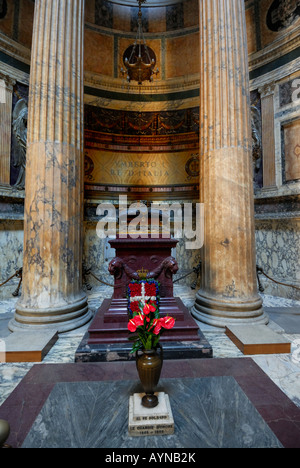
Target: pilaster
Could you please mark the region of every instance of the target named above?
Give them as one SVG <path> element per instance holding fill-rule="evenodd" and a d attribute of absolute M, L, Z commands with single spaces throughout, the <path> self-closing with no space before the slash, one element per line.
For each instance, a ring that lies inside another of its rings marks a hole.
<path fill-rule="evenodd" d="M 9 186 L 10 184 L 10 169 L 11 147 L 11 132 L 12 110 L 12 97 L 13 87 L 16 82 L 6 75 L 0 73 L 0 185 Z"/>

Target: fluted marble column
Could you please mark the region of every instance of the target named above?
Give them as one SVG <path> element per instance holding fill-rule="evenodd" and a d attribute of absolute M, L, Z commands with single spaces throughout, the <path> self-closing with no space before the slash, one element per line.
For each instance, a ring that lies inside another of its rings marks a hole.
<path fill-rule="evenodd" d="M 200 182 L 201 192 L 200 201 L 204 203 L 205 217 L 205 235 L 202 253 L 203 266 L 201 288 L 197 294 L 192 312 L 195 318 L 207 324 L 222 327 L 230 324 L 267 323 L 268 319 L 263 313 L 262 302 L 257 290 L 254 226 L 254 214 L 251 145 L 251 128 L 250 123 L 248 58 L 245 21 L 244 0 L 200 0 L 200 45 L 201 55 L 200 88 L 201 92 L 200 115 L 201 128 L 200 133 L 200 149 L 201 171 Z"/>
<path fill-rule="evenodd" d="M 83 48 L 84 0 L 35 0 L 35 8 L 29 96 L 28 121 L 25 215 L 24 224 L 24 254 L 22 295 L 16 307 L 15 317 L 10 324 L 10 330 L 20 329 L 51 328 L 63 332 L 79 327 L 90 319 L 86 296 L 82 289 L 82 273 L 83 187 Z"/>

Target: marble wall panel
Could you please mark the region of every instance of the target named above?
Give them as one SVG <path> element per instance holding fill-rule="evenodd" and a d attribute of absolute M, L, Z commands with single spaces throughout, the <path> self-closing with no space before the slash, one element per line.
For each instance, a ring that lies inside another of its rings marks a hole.
<path fill-rule="evenodd" d="M 23 263 L 23 221 L 19 220 L 0 220 L 0 284 L 14 274 L 16 270 L 22 267 Z M 3 297 L 5 290 L 0 289 L 0 297 Z"/>
<path fill-rule="evenodd" d="M 271 277 L 279 281 L 300 286 L 300 220 L 256 220 L 256 236 L 257 264 Z M 22 267 L 23 257 L 23 220 L 0 220 L 0 283 L 15 273 L 16 269 Z M 111 283 L 112 279 L 108 273 L 108 265 L 114 254 L 107 241 L 99 239 L 96 232 L 97 221 L 85 220 L 84 225 L 84 237 L 83 264 L 103 280 Z M 185 239 L 181 239 L 178 243 L 175 256 L 179 265 L 179 272 L 174 279 L 178 278 L 191 271 L 200 262 L 200 250 L 185 250 Z M 262 276 L 261 280 L 267 294 L 299 300 L 299 291 L 294 289 L 276 284 Z M 16 287 L 17 280 L 13 280 L 8 288 L 0 288 L 0 297 L 9 296 Z M 192 274 L 178 283 L 189 285 L 196 279 L 196 275 Z M 87 277 L 90 284 L 99 286 L 99 283 L 90 276 Z"/>
<path fill-rule="evenodd" d="M 199 73 L 200 66 L 199 57 L 199 33 L 195 33 L 182 37 L 168 38 L 166 41 L 166 79 Z M 184 56 L 184 62 L 182 59 Z"/>
<path fill-rule="evenodd" d="M 166 9 L 164 8 L 150 8 L 149 11 L 149 33 L 159 33 L 165 31 L 166 25 Z"/>
<path fill-rule="evenodd" d="M 121 5 L 115 5 L 114 3 L 113 8 L 113 26 L 115 30 L 124 31 L 130 31 L 131 23 L 131 11 L 128 7 Z"/>
<path fill-rule="evenodd" d="M 292 122 L 284 126 L 284 147 L 285 169 L 285 180 L 290 181 L 300 179 L 300 119 Z"/>
<path fill-rule="evenodd" d="M 255 8 L 253 5 L 247 9 L 246 10 L 246 22 L 247 34 L 248 50 L 249 54 L 254 53 L 257 49 L 256 25 L 255 20 Z"/>
<path fill-rule="evenodd" d="M 136 32 L 138 31 L 139 17 L 139 8 L 137 7 L 132 7 L 131 9 L 130 7 L 131 15 L 131 29 L 130 27 L 131 32 Z M 144 33 L 150 32 L 149 31 L 149 9 L 143 8 L 142 11 L 142 28 Z"/>
<path fill-rule="evenodd" d="M 177 3 L 179 4 L 172 5 L 167 7 L 166 12 L 166 30 L 169 31 L 181 29 L 184 27 L 184 14 L 183 3 Z"/>
<path fill-rule="evenodd" d="M 84 54 L 84 66 L 86 70 L 104 75 L 111 76 L 112 78 L 114 71 L 114 41 L 112 36 L 97 33 L 97 32 L 85 29 L 85 50 L 89 52 Z"/>
<path fill-rule="evenodd" d="M 188 0 L 183 2 L 184 25 L 186 28 L 189 27 L 197 26 L 199 23 L 199 0 Z"/>
<path fill-rule="evenodd" d="M 300 219 L 289 219 L 275 220 L 270 220 L 256 221 L 256 239 L 257 265 L 263 269 L 268 276 L 280 282 L 291 284 L 300 287 Z M 299 300 L 300 296 L 299 290 L 280 285 L 268 280 L 264 276 L 260 276 L 266 292 L 264 293 Z"/>
<path fill-rule="evenodd" d="M 96 232 L 97 222 L 95 221 L 84 221 L 84 238 L 83 259 L 83 263 L 85 267 L 90 269 L 96 276 L 103 277 L 108 281 L 112 282 L 110 276 L 108 273 L 108 268 L 109 262 L 112 258 L 105 256 L 107 249 L 108 245 L 107 240 L 103 240 L 98 237 Z M 89 276 L 89 282 L 92 280 Z"/>
<path fill-rule="evenodd" d="M 85 21 L 90 23 L 94 23 L 95 21 L 95 0 L 85 0 Z"/>
<path fill-rule="evenodd" d="M 286 76 L 276 84 L 274 97 L 275 111 L 275 146 L 276 168 L 276 178 L 278 190 L 282 193 L 300 193 L 300 187 L 299 178 L 300 171 L 299 138 L 299 129 L 300 123 L 299 119 L 300 103 L 298 90 L 300 81 L 299 70 L 292 74 L 289 73 L 289 68 L 287 65 L 286 70 Z"/>
<path fill-rule="evenodd" d="M 110 2 L 106 0 L 95 0 L 95 24 L 104 27 L 108 28 L 112 28 L 113 26 L 113 4 Z"/>

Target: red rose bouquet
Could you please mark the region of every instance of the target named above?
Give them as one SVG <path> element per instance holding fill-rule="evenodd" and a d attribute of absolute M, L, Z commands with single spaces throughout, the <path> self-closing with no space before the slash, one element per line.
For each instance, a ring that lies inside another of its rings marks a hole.
<path fill-rule="evenodd" d="M 159 284 L 153 280 L 144 280 L 137 283 L 131 283 L 128 288 L 128 307 L 129 315 L 128 330 L 135 335 L 128 339 L 134 342 L 131 353 L 133 353 L 141 349 L 148 350 L 155 349 L 159 342 L 161 336 L 164 330 L 173 328 L 175 324 L 175 318 L 167 316 L 165 317 L 160 317 L 159 308 Z M 142 295 L 137 295 L 139 293 Z"/>

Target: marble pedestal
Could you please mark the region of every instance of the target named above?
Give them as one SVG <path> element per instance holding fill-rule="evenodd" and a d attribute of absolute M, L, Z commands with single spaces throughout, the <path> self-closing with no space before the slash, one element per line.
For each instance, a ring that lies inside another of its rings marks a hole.
<path fill-rule="evenodd" d="M 88 341 L 89 345 L 100 344 L 127 343 L 129 335 L 128 326 L 127 298 L 116 299 L 112 298 L 111 300 L 105 299 L 96 314 L 89 328 L 89 337 Z M 166 330 L 162 337 L 162 341 L 199 341 L 199 328 L 196 322 L 191 316 L 188 309 L 183 303 L 180 298 L 162 298 L 160 302 L 160 313 L 162 317 L 168 315 L 176 318 L 175 326 L 170 330 Z"/>
<path fill-rule="evenodd" d="M 143 393 L 136 393 L 129 398 L 129 419 L 128 430 L 130 436 L 135 437 L 158 435 L 170 435 L 174 434 L 174 421 L 170 403 L 169 396 L 163 392 L 158 392 L 157 395 L 159 403 L 156 408 L 146 408 L 142 406 L 142 399 L 144 395 Z"/>
<path fill-rule="evenodd" d="M 88 346 L 92 347 L 100 345 L 106 345 L 127 343 L 129 335 L 128 328 L 128 300 L 127 296 L 128 286 L 133 280 L 143 279 L 145 275 L 150 279 L 155 279 L 159 284 L 160 299 L 159 308 L 161 317 L 169 315 L 176 319 L 175 326 L 170 330 L 166 330 L 161 338 L 162 342 L 200 342 L 199 327 L 180 298 L 174 297 L 173 276 L 178 269 L 177 261 L 170 255 L 179 241 L 170 238 L 164 239 L 144 238 L 132 239 L 128 237 L 124 239 L 119 238 L 109 241 L 111 245 L 116 251 L 116 257 L 110 264 L 109 271 L 114 277 L 114 291 L 111 299 L 105 299 L 98 310 L 89 328 Z"/>
<path fill-rule="evenodd" d="M 133 345 L 127 339 L 127 342 L 111 343 L 89 343 L 90 335 L 87 331 L 78 347 L 75 354 L 75 363 L 108 362 L 127 361 L 134 360 L 134 356 L 130 354 Z M 213 358 L 213 348 L 199 328 L 198 333 L 198 339 L 195 341 L 162 341 L 164 356 L 164 361 L 169 360 L 194 359 Z"/>

